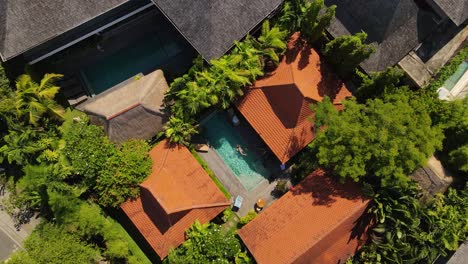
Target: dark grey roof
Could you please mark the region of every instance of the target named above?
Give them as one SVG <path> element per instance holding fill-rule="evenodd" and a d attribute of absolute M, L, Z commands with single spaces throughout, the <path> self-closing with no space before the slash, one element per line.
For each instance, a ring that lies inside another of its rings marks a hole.
<path fill-rule="evenodd" d="M 74 28 L 130 0 L 0 0 L 0 54 L 3 60 L 7 60 L 24 52 L 42 43 Z"/>
<path fill-rule="evenodd" d="M 458 26 L 465 22 L 467 20 L 468 16 L 468 0 L 433 0 L 442 10 L 454 23 Z"/>
<path fill-rule="evenodd" d="M 419 6 L 412 0 L 325 0 L 326 6 L 337 4 L 336 16 L 328 30 L 330 34 L 334 37 L 351 34 L 362 31 L 368 33 L 368 42 L 372 42 L 376 48 L 376 52 L 367 60 L 360 65 L 368 72 L 384 70 L 386 67 L 394 65 L 428 36 L 430 32 L 436 28 L 435 15 L 431 9 L 427 6 Z"/>
<path fill-rule="evenodd" d="M 203 57 L 208 61 L 220 57 L 233 46 L 233 42 L 242 38 L 281 4 L 283 0 L 152 0 L 168 18 Z"/>

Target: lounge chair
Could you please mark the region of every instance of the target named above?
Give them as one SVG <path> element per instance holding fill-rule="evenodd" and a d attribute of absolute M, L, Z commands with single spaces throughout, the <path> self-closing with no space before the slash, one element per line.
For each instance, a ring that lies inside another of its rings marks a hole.
<path fill-rule="evenodd" d="M 206 144 L 196 144 L 195 146 L 195 150 L 198 152 L 208 152 L 209 150 L 209 146 Z"/>
<path fill-rule="evenodd" d="M 243 197 L 239 195 L 237 195 L 237 197 L 235 199 L 233 206 L 233 210 L 237 211 L 238 210 L 239 210 L 242 205 L 243 199 Z"/>

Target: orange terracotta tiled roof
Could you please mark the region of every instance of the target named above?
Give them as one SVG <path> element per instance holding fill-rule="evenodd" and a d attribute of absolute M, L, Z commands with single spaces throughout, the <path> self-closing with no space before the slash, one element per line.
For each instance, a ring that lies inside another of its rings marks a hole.
<path fill-rule="evenodd" d="M 208 222 L 220 213 L 230 204 L 215 184 L 195 159 L 187 148 L 183 147 L 172 146 L 165 140 L 153 148 L 149 153 L 153 161 L 152 173 L 141 185 L 141 194 L 139 199 L 126 201 L 121 208 L 152 247 L 161 258 L 166 257 L 170 249 L 178 247 L 185 239 L 185 230 L 189 228 L 196 219 L 203 223 Z"/>
<path fill-rule="evenodd" d="M 259 264 L 312 263 L 329 264 L 342 263 L 362 245 L 363 237 L 354 237 L 353 229 L 356 225 L 356 221 L 364 212 L 368 202 L 361 194 L 357 185 L 350 183 L 342 185 L 327 175 L 321 170 L 316 170 L 299 184 L 260 214 L 238 232 L 241 238 Z"/>
<path fill-rule="evenodd" d="M 312 123 L 308 117 L 314 116 L 309 107 L 310 104 L 321 101 L 324 96 L 329 96 L 338 109 L 341 105 L 340 101 L 352 94 L 346 87 L 328 68 L 315 50 L 311 48 L 299 37 L 299 33 L 295 33 L 288 43 L 288 49 L 277 69 L 267 76 L 255 82 L 253 86 L 248 88 L 245 95 L 237 104 L 237 108 L 257 132 L 282 163 L 286 162 L 315 138 Z"/>

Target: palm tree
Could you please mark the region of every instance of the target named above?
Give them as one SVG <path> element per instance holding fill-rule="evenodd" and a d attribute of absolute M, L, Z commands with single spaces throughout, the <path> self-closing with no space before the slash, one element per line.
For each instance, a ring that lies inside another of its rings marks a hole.
<path fill-rule="evenodd" d="M 270 28 L 270 24 L 267 19 L 262 25 L 262 30 L 261 34 L 258 39 L 253 41 L 254 46 L 262 52 L 262 54 L 268 57 L 277 64 L 279 60 L 278 54 L 282 54 L 286 49 L 286 44 L 285 39 L 287 35 L 287 31 L 283 31 L 278 27 Z"/>
<path fill-rule="evenodd" d="M 165 127 L 165 134 L 171 143 L 186 145 L 190 145 L 191 136 L 198 133 L 196 127 L 190 122 L 183 122 L 185 121 L 176 117 L 171 117 L 167 123 Z"/>
<path fill-rule="evenodd" d="M 64 75 L 58 74 L 46 74 L 39 84 L 33 81 L 30 75 L 24 74 L 19 76 L 16 82 L 16 108 L 19 116 L 26 116 L 28 122 L 34 126 L 39 126 L 39 120 L 46 114 L 53 118 L 59 119 L 63 119 L 64 115 L 64 109 L 53 100 L 60 88 L 53 83 Z"/>

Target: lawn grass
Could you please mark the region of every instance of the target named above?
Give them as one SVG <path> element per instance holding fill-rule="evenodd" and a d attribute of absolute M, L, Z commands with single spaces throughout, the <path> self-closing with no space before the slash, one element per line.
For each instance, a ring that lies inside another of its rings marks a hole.
<path fill-rule="evenodd" d="M 231 197 L 230 193 L 228 192 L 219 180 L 214 173 L 209 167 L 204 160 L 200 157 L 196 151 L 192 149 L 193 150 L 190 150 L 192 154 L 198 162 L 200 164 L 210 177 L 215 183 L 221 191 L 226 197 L 228 199 L 232 198 Z"/>

